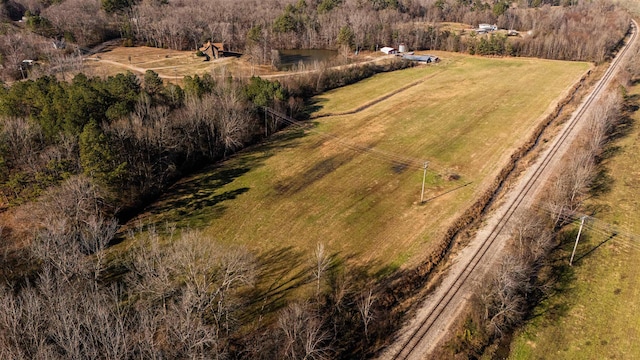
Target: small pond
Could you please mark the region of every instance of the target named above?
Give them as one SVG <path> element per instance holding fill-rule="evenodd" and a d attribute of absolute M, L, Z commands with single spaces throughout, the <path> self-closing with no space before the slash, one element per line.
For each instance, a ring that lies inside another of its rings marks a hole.
<path fill-rule="evenodd" d="M 324 49 L 294 49 L 290 50 L 278 50 L 278 52 L 280 59 L 278 67 L 279 70 L 289 70 L 293 67 L 298 65 L 301 62 L 306 65 L 310 65 L 317 61 L 320 62 L 332 60 L 337 54 L 337 51 Z"/>

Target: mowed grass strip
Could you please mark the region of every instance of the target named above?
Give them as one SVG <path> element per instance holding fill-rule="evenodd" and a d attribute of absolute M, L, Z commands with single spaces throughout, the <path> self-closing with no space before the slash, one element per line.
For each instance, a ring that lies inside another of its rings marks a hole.
<path fill-rule="evenodd" d="M 221 164 L 177 184 L 147 214 L 136 221 L 158 223 L 170 222 L 182 227 L 199 228 L 225 243 L 242 244 L 258 252 L 277 252 L 283 249 L 292 249 L 304 255 L 296 259 L 308 264 L 311 250 L 319 243 L 324 243 L 330 252 L 379 270 L 390 270 L 419 262 L 457 215 L 463 212 L 488 185 L 506 162 L 513 150 L 521 145 L 550 108 L 590 67 L 585 63 L 548 61 L 529 59 L 493 59 L 438 53 L 445 60 L 440 64 L 378 75 L 366 81 L 324 94 L 323 111 L 334 112 L 370 102 L 373 97 L 400 89 L 409 81 L 427 79 L 353 115 L 317 118 L 309 129 L 287 129 L 263 145 L 244 151 Z M 423 160 L 431 161 L 425 192 L 426 204 L 419 205 Z M 401 164 L 388 161 L 388 154 L 404 159 Z M 350 98 L 349 106 L 340 104 L 342 98 Z M 383 91 L 374 94 L 369 90 L 383 87 Z"/>
<path fill-rule="evenodd" d="M 596 216 L 600 221 L 594 224 L 595 230 L 590 227 L 585 231 L 577 250 L 575 266 L 566 270 L 565 290 L 557 294 L 541 305 L 535 312 L 540 315 L 531 320 L 515 338 L 511 346 L 511 359 L 640 359 L 640 268 L 638 264 L 640 260 L 640 200 L 638 196 L 640 189 L 640 129 L 637 124 L 640 114 L 634 113 L 634 124 L 630 134 L 613 145 L 619 150 L 605 163 L 610 179 L 606 182 L 612 185 L 610 191 L 589 202 L 589 206 L 599 210 Z M 565 250 L 566 262 L 573 247 L 570 243 Z M 640 97 L 640 86 L 633 89 L 633 96 Z M 608 231 L 606 223 L 613 227 Z"/>
<path fill-rule="evenodd" d="M 426 72 L 424 67 L 419 67 L 393 72 L 394 81 L 386 83 L 379 80 L 378 77 L 367 78 L 359 82 L 357 86 L 349 86 L 333 90 L 316 97 L 314 105 L 319 108 L 314 115 L 321 116 L 357 111 L 359 107 L 365 106 L 387 96 L 391 93 L 403 89 L 397 85 L 404 82 L 404 86 L 411 86 L 432 76 L 440 71 L 444 71 L 445 66 L 438 68 L 434 67 L 430 69 L 432 71 Z M 363 94 L 367 95 L 367 101 L 363 102 Z"/>

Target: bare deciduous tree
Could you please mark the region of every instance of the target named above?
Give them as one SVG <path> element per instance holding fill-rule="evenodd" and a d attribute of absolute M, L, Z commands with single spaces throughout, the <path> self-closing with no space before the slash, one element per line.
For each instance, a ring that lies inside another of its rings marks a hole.
<path fill-rule="evenodd" d="M 101 9 L 101 2 L 98 0 L 66 0 L 66 1 L 53 4 L 42 11 L 42 15 L 48 19 L 54 27 L 66 31 L 74 36 L 76 42 L 82 46 L 92 45 L 101 42 L 105 37 L 108 26 L 106 14 Z"/>
<path fill-rule="evenodd" d="M 549 222 L 537 212 L 529 209 L 518 215 L 512 225 L 512 237 L 514 240 L 515 250 L 521 258 L 526 259 L 532 263 L 536 264 L 547 255 L 553 245 L 553 240 L 554 236 L 549 227 Z"/>
<path fill-rule="evenodd" d="M 224 156 L 229 152 L 233 152 L 242 146 L 247 140 L 247 138 L 250 133 L 248 125 L 249 125 L 250 114 L 247 107 L 241 99 L 240 89 L 236 87 L 224 92 L 219 99 L 219 110 L 217 114 L 218 120 L 218 127 L 222 144 L 224 148 Z"/>
<path fill-rule="evenodd" d="M 26 168 L 32 171 L 37 171 L 40 167 L 38 163 L 38 154 L 43 150 L 43 134 L 41 128 L 33 122 L 23 118 L 1 118 L 2 126 L 0 134 L 3 144 L 6 144 L 6 153 L 5 157 L 10 166 L 18 168 Z"/>
<path fill-rule="evenodd" d="M 521 258 L 514 256 L 507 256 L 502 262 L 500 267 L 490 278 L 488 286 L 485 287 L 486 291 L 482 292 L 480 296 L 485 308 L 485 318 L 491 331 L 499 336 L 505 331 L 520 322 L 523 318 L 526 307 L 526 295 L 529 290 L 529 282 L 530 270 Z"/>
<path fill-rule="evenodd" d="M 316 282 L 316 295 L 320 295 L 320 287 L 321 279 L 326 271 L 330 266 L 331 260 L 329 254 L 325 250 L 324 243 L 318 243 L 315 248 L 313 254 L 313 265 L 312 272 Z"/>
<path fill-rule="evenodd" d="M 357 305 L 364 328 L 365 337 L 368 342 L 369 338 L 368 327 L 370 323 L 374 318 L 373 309 L 373 305 L 376 299 L 372 287 L 369 290 L 361 294 L 357 301 Z"/>
<path fill-rule="evenodd" d="M 283 357 L 289 359 L 312 359 L 317 360 L 329 358 L 330 352 L 325 343 L 328 339 L 327 333 L 322 328 L 322 322 L 319 316 L 314 313 L 307 304 L 294 303 L 282 310 L 278 318 L 278 324 L 285 337 L 285 342 L 283 345 Z"/>
<path fill-rule="evenodd" d="M 596 106 L 592 107 L 592 111 L 588 115 L 588 134 L 584 138 L 586 151 L 595 158 L 601 155 L 611 136 L 620 118 L 620 106 L 622 102 L 620 95 L 617 91 L 610 91 L 598 101 Z"/>

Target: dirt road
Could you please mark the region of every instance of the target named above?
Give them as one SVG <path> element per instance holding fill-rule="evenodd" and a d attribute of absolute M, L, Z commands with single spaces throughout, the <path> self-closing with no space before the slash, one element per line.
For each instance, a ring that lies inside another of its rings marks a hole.
<path fill-rule="evenodd" d="M 413 319 L 400 331 L 398 339 L 382 353 L 380 359 L 427 359 L 440 343 L 472 294 L 478 283 L 482 281 L 489 269 L 500 259 L 509 236 L 508 231 L 504 231 L 511 218 L 520 210 L 528 208 L 551 176 L 561 171 L 560 159 L 566 153 L 577 136 L 586 126 L 586 113 L 592 108 L 616 74 L 622 61 L 637 38 L 637 25 L 634 21 L 632 33 L 625 46 L 611 64 L 607 71 L 582 102 L 554 139 L 550 141 L 530 168 L 519 178 L 517 183 L 504 197 L 502 204 L 486 219 L 483 226 L 465 249 L 459 253 L 439 286 L 423 303 Z"/>

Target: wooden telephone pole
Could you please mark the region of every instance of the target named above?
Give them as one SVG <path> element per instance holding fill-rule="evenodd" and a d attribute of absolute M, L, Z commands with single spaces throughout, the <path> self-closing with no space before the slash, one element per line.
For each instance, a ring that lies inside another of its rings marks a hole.
<path fill-rule="evenodd" d="M 429 164 L 429 163 L 427 160 L 424 164 L 423 180 L 422 183 L 421 197 L 420 204 L 424 203 L 424 192 L 426 177 L 427 168 Z"/>
<path fill-rule="evenodd" d="M 586 216 L 582 216 L 579 231 L 577 235 L 573 250 L 571 256 L 569 265 L 572 266 L 572 264 L 575 254 L 579 240 L 581 233 L 585 220 Z"/>

